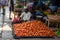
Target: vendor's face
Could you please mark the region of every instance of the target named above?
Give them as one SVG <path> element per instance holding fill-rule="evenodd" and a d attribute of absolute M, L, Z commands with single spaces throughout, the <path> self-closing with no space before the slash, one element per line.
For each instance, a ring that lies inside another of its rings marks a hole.
<path fill-rule="evenodd" d="M 29 11 L 24 11 L 27 13 Z"/>
<path fill-rule="evenodd" d="M 15 15 L 15 19 L 16 18 L 19 16 Z"/>

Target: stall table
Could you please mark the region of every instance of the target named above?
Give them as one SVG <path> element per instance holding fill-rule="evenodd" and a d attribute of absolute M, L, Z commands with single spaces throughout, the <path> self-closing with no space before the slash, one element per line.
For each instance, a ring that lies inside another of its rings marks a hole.
<path fill-rule="evenodd" d="M 50 22 L 56 23 L 56 28 L 58 28 L 60 23 L 60 16 L 54 15 L 48 15 L 48 19 L 46 19 L 46 24 L 48 21 L 48 28 L 50 24 Z"/>

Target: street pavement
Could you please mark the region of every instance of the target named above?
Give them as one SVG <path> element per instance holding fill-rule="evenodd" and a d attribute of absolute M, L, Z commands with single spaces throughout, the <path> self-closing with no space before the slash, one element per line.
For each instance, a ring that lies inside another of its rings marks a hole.
<path fill-rule="evenodd" d="M 6 10 L 4 20 L 4 24 L 2 28 L 3 21 L 2 19 L 3 17 L 2 12 L 3 12 L 1 8 L 0 17 L 0 32 L 1 38 L 13 38 L 12 33 L 12 31 L 11 20 L 9 20 L 9 7 L 7 5 Z"/>

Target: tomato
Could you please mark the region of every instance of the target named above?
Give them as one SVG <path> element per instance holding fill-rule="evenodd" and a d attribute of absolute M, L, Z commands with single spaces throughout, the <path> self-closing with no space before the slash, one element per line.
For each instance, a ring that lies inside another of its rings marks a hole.
<path fill-rule="evenodd" d="M 54 36 L 55 35 L 53 31 L 48 28 L 43 22 L 36 20 L 32 20 L 34 21 L 30 21 L 18 24 L 14 24 L 13 27 L 15 29 L 13 29 L 16 36 Z"/>

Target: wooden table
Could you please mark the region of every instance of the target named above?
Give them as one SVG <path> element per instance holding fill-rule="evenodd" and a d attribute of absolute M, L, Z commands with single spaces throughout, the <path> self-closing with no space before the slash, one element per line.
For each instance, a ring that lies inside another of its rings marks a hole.
<path fill-rule="evenodd" d="M 54 15 L 48 15 L 48 19 L 46 19 L 46 24 L 48 21 L 48 28 L 50 24 L 50 22 L 55 22 L 56 24 L 57 29 L 58 28 L 60 23 L 60 16 Z"/>

